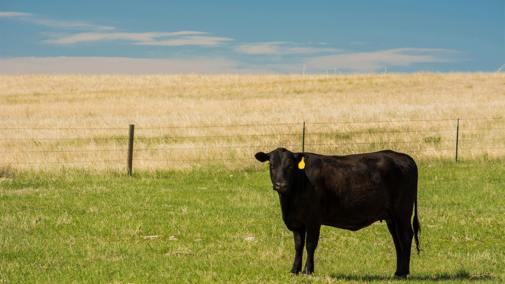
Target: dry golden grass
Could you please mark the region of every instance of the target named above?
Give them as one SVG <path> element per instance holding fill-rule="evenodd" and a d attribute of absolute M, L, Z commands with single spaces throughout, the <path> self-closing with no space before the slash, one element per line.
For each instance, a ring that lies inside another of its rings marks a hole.
<path fill-rule="evenodd" d="M 329 154 L 346 154 L 391 149 L 409 153 L 417 159 L 454 158 L 456 119 L 460 117 L 460 158 L 469 159 L 503 157 L 505 153 L 505 121 L 503 117 L 505 104 L 505 73 L 464 73 L 442 74 L 419 73 L 414 74 L 361 74 L 332 76 L 320 75 L 226 75 L 212 76 L 190 75 L 164 75 L 142 76 L 110 75 L 95 76 L 79 75 L 0 76 L 0 153 L 0 167 L 10 165 L 16 168 L 52 168 L 62 166 L 62 161 L 67 166 L 97 168 L 125 168 L 128 131 L 128 124 L 135 124 L 135 138 L 134 169 L 184 168 L 212 164 L 222 164 L 234 167 L 257 165 L 252 155 L 259 150 L 268 151 L 280 146 L 296 151 L 301 151 L 302 137 L 302 122 L 306 122 L 305 151 Z M 103 161 L 90 163 L 82 161 Z"/>

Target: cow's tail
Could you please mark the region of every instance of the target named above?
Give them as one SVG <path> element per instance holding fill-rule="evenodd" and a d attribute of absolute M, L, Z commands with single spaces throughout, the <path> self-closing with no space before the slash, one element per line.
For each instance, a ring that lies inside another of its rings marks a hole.
<path fill-rule="evenodd" d="M 418 235 L 419 232 L 420 234 L 421 228 L 420 223 L 418 218 L 417 201 L 417 189 L 416 191 L 416 196 L 414 204 L 415 204 L 414 211 L 413 227 L 414 231 L 414 235 L 415 239 L 416 247 L 418 254 L 419 254 L 421 250 L 420 247 Z M 416 188 L 417 186 L 417 181 L 416 183 Z"/>

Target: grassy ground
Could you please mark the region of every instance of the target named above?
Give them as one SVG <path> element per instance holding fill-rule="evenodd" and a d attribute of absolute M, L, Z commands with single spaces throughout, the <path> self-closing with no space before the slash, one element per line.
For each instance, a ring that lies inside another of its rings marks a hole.
<path fill-rule="evenodd" d="M 391 279 L 395 269 L 394 245 L 384 223 L 377 223 L 356 233 L 324 226 L 316 255 L 316 272 L 312 278 L 288 275 L 294 256 L 294 246 L 291 233 L 286 229 L 281 219 L 277 195 L 272 189 L 266 170 L 231 170 L 211 168 L 188 171 L 136 171 L 133 178 L 112 172 L 99 174 L 64 168 L 59 171 L 39 172 L 3 170 L 0 186 L 0 283 L 161 283 L 165 282 L 184 283 L 224 282 L 235 283 L 378 283 L 401 282 Z M 405 281 L 417 283 L 475 281 L 496 283 L 505 281 L 505 166 L 503 161 L 420 164 L 419 199 L 419 216 L 423 228 L 421 236 L 422 253 L 412 255 L 411 278 Z"/>

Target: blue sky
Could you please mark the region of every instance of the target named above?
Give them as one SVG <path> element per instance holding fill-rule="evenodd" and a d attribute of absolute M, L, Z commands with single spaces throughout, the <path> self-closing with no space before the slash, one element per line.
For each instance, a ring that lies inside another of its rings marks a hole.
<path fill-rule="evenodd" d="M 168 73 L 183 74 L 301 73 L 305 63 L 306 73 L 363 72 L 416 72 L 420 70 L 435 72 L 490 72 L 498 70 L 505 62 L 505 0 L 469 1 L 462 0 L 428 1 L 253 1 L 98 1 L 48 1 L 1 0 L 0 5 L 0 74 L 29 73 L 83 73 L 88 74 L 115 73 L 138 74 Z"/>

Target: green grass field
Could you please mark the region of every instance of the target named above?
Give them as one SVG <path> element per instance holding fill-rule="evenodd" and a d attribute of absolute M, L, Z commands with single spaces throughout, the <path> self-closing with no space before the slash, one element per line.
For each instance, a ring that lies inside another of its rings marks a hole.
<path fill-rule="evenodd" d="M 505 163 L 498 161 L 466 162 L 461 163 L 443 162 L 419 165 L 419 215 L 422 227 L 421 244 L 423 250 L 419 256 L 413 253 L 411 261 L 411 277 L 406 280 L 392 280 L 396 263 L 393 242 L 384 223 L 377 223 L 356 233 L 324 226 L 316 253 L 315 273 L 313 277 L 288 275 L 294 256 L 294 241 L 282 221 L 277 193 L 272 190 L 266 167 L 262 171 L 209 168 L 186 171 L 157 171 L 135 172 L 133 179 L 114 172 L 91 173 L 72 169 L 53 172 L 3 171 L 0 188 L 0 283 L 199 283 L 214 282 L 237 283 L 327 283 L 462 282 L 471 281 L 499 283 L 505 281 Z M 254 236 L 254 241 L 245 240 Z"/>

